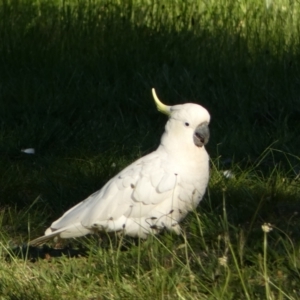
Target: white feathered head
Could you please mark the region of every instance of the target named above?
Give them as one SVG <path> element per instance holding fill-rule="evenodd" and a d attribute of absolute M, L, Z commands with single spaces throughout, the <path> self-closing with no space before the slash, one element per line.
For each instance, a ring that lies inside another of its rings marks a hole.
<path fill-rule="evenodd" d="M 185 137 L 188 144 L 192 140 L 195 147 L 201 147 L 207 144 L 209 140 L 210 134 L 208 125 L 210 121 L 210 115 L 207 110 L 203 107 L 197 104 L 192 103 L 188 103 L 180 105 L 168 106 L 162 103 L 157 96 L 154 88 L 153 87 L 152 92 L 158 111 L 159 111 L 169 116 L 169 121 L 166 126 L 166 133 L 171 134 L 170 138 L 175 139 L 174 138 L 180 142 L 185 142 Z M 190 132 L 193 138 L 190 140 Z"/>

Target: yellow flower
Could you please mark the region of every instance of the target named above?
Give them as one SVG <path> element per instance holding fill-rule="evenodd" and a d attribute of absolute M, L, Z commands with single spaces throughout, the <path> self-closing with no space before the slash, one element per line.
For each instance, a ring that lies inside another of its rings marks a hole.
<path fill-rule="evenodd" d="M 227 256 L 224 255 L 224 256 L 218 258 L 219 264 L 222 266 L 227 266 L 227 262 L 228 260 Z"/>
<path fill-rule="evenodd" d="M 272 225 L 269 223 L 264 223 L 262 226 L 262 230 L 266 233 L 271 232 L 269 231 L 273 230 Z"/>

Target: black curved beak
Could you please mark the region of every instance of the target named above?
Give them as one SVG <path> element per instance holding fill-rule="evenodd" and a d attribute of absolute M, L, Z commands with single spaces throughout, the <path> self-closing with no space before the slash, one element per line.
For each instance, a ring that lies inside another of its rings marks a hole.
<path fill-rule="evenodd" d="M 207 121 L 197 126 L 197 128 L 195 129 L 193 137 L 194 143 L 197 147 L 201 147 L 207 144 L 209 140 L 210 134 L 210 133 Z"/>

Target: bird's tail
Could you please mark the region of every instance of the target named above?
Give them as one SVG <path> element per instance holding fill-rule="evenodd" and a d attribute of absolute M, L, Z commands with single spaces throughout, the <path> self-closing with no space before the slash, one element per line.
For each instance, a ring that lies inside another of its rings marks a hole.
<path fill-rule="evenodd" d="M 54 238 L 60 235 L 61 231 L 57 230 L 59 231 L 55 231 L 47 235 L 42 236 L 30 241 L 28 244 L 30 246 L 39 246 L 52 239 L 53 238 Z"/>
<path fill-rule="evenodd" d="M 58 237 L 64 239 L 69 238 L 73 238 L 83 236 L 94 232 L 92 230 L 85 227 L 80 223 L 70 224 L 69 226 L 58 229 L 48 228 L 45 233 L 45 235 L 33 240 L 28 243 L 31 246 L 38 246 L 43 244 L 49 240 L 53 238 Z"/>

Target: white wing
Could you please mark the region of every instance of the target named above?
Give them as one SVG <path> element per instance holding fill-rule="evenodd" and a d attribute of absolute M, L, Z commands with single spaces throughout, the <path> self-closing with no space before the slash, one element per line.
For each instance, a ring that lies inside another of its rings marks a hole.
<path fill-rule="evenodd" d="M 64 238 L 81 236 L 97 230 L 114 231 L 124 230 L 128 235 L 145 237 L 155 226 L 156 220 L 167 213 L 171 210 L 171 199 L 178 180 L 177 175 L 170 168 L 170 164 L 167 159 L 167 154 L 162 151 L 155 151 L 131 164 L 108 182 L 103 188 L 75 206 L 68 211 L 48 228 L 45 234 L 54 237 L 56 232 L 60 237 Z M 165 208 L 155 209 L 166 200 L 169 204 Z"/>

